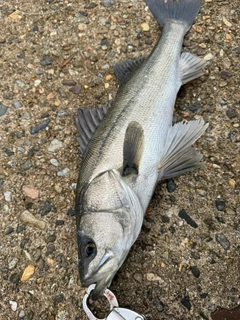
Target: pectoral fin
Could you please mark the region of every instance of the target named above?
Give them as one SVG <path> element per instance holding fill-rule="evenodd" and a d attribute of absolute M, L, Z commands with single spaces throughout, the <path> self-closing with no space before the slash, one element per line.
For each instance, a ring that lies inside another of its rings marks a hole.
<path fill-rule="evenodd" d="M 184 84 L 190 81 L 203 75 L 203 68 L 206 66 L 207 62 L 206 60 L 199 58 L 188 52 L 183 52 L 181 55 L 180 61 L 182 76 L 182 84 Z"/>
<path fill-rule="evenodd" d="M 134 73 L 143 63 L 146 59 L 145 57 L 141 57 L 134 59 L 130 59 L 122 61 L 119 62 L 114 65 L 114 71 L 117 78 L 120 84 L 121 85 L 126 83 L 131 77 Z"/>
<path fill-rule="evenodd" d="M 138 170 L 140 161 L 142 155 L 144 144 L 144 132 L 142 126 L 137 122 L 133 121 L 131 122 L 130 122 L 127 128 L 125 135 L 123 151 L 123 168 L 122 175 L 125 176 L 129 174 L 138 174 Z"/>
<path fill-rule="evenodd" d="M 171 128 L 169 129 L 166 141 L 166 149 L 165 156 L 161 160 L 159 166 L 159 180 L 168 179 L 179 175 L 189 171 L 193 170 L 203 164 L 199 161 L 202 159 L 202 155 L 198 153 L 191 145 L 202 135 L 207 128 L 209 124 L 204 124 L 204 121 L 191 121 L 187 123 L 181 122 L 176 124 Z"/>
<path fill-rule="evenodd" d="M 77 113 L 78 111 L 78 116 L 73 120 L 75 120 L 75 124 L 79 134 L 76 138 L 79 144 L 80 156 L 83 156 L 89 142 L 103 118 L 107 112 L 111 105 L 110 103 L 106 104 L 95 107 L 91 106 L 87 108 L 78 108 Z"/>

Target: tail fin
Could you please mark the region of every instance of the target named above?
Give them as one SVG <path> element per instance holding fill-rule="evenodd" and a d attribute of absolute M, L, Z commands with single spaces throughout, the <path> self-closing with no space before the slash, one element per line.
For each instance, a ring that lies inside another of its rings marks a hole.
<path fill-rule="evenodd" d="M 173 20 L 180 21 L 184 22 L 187 26 L 186 32 L 189 30 L 197 15 L 199 11 L 202 3 L 198 0 L 145 0 L 147 5 L 159 23 L 162 28 L 167 20 Z"/>

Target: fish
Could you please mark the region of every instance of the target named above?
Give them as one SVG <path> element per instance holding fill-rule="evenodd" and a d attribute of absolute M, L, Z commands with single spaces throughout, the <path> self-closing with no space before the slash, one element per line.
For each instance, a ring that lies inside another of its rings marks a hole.
<path fill-rule="evenodd" d="M 144 0 L 162 28 L 162 33 L 160 38 L 149 56 L 126 60 L 115 64 L 114 70 L 119 82 L 119 87 L 114 100 L 104 105 L 78 108 L 75 123 L 79 134 L 77 138 L 82 159 L 77 182 L 75 205 L 76 215 L 76 229 L 78 248 L 78 266 L 81 285 L 87 287 L 92 284 L 96 285 L 92 293 L 92 299 L 97 300 L 111 284 L 114 276 L 121 266 L 126 258 L 130 249 L 136 240 L 141 230 L 145 212 L 151 199 L 156 186 L 159 181 L 177 176 L 202 166 L 202 157 L 192 145 L 204 133 L 209 125 L 202 120 L 197 120 L 172 124 L 174 107 L 177 94 L 182 85 L 202 75 L 206 61 L 187 52 L 181 52 L 184 36 L 190 28 L 200 10 L 201 4 L 199 0 Z"/>

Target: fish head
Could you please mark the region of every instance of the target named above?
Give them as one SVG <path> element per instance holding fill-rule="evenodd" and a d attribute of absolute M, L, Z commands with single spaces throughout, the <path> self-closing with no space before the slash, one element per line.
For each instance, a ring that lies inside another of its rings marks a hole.
<path fill-rule="evenodd" d="M 114 276 L 124 261 L 132 245 L 135 241 L 140 231 L 143 218 L 143 211 L 140 203 L 137 197 L 131 188 L 123 181 L 121 176 L 116 172 L 112 170 L 106 172 L 92 181 L 88 187 L 83 197 L 80 212 L 81 218 L 77 230 L 79 274 L 82 286 L 87 287 L 95 282 L 96 286 L 92 294 L 92 298 L 96 300 L 103 294 L 105 290 L 111 283 Z"/>

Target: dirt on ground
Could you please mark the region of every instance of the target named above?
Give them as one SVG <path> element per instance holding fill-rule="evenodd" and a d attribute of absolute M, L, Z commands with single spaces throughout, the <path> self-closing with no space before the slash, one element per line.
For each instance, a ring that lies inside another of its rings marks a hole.
<path fill-rule="evenodd" d="M 137 0 L 63 0 L 14 0 L 0 1 L 0 91 L 0 210 L 1 226 L 0 249 L 0 311 L 1 319 L 37 319 L 42 320 L 87 319 L 82 309 L 82 301 L 85 291 L 80 285 L 77 263 L 77 250 L 75 230 L 74 199 L 77 177 L 81 163 L 75 139 L 77 133 L 73 121 L 78 107 L 103 104 L 113 99 L 118 87 L 112 66 L 118 61 L 148 55 L 159 37 L 160 28 L 143 1 Z M 182 88 L 176 103 L 174 121 L 202 119 L 209 123 L 209 129 L 195 145 L 204 156 L 205 165 L 201 168 L 178 178 L 160 183 L 157 187 L 145 217 L 141 233 L 120 270 L 115 277 L 110 288 L 117 296 L 120 306 L 129 308 L 145 315 L 146 319 L 187 320 L 211 319 L 211 313 L 218 307 L 233 308 L 240 304 L 240 226 L 239 177 L 240 155 L 239 107 L 240 99 L 240 13 L 238 0 L 227 1 L 205 0 L 197 19 L 185 38 L 183 49 L 209 61 L 204 76 Z M 105 299 L 102 305 L 96 302 L 95 309 L 107 308 Z M 107 316 L 101 311 L 100 316 Z"/>

